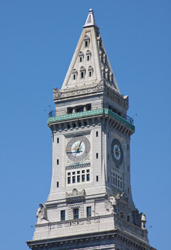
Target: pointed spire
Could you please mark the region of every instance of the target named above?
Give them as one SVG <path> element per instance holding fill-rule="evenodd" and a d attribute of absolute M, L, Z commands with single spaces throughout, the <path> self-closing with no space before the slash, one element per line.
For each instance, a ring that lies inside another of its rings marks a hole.
<path fill-rule="evenodd" d="M 97 26 L 94 15 L 94 11 L 91 9 L 90 8 L 89 13 L 84 26 L 82 27 L 96 26 L 97 28 Z"/>
<path fill-rule="evenodd" d="M 101 37 L 94 18 L 93 10 L 90 8 L 88 16 L 78 43 L 72 59 L 67 73 L 62 86 L 62 89 L 73 88 L 81 88 L 90 86 L 97 84 L 103 80 L 113 89 L 120 94 L 117 83 L 114 76 L 113 71 L 111 66 L 104 46 Z"/>

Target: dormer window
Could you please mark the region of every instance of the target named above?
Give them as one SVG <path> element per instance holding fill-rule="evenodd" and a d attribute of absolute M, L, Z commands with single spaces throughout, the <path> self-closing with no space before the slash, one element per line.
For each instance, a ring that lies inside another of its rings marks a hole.
<path fill-rule="evenodd" d="M 76 80 L 78 73 L 76 69 L 73 69 L 72 74 L 73 76 L 73 80 Z"/>
<path fill-rule="evenodd" d="M 90 39 L 87 35 L 84 37 L 84 43 L 85 47 L 89 47 Z"/>
<path fill-rule="evenodd" d="M 83 62 L 84 55 L 82 51 L 80 51 L 79 54 L 79 61 L 82 62 Z"/>
<path fill-rule="evenodd" d="M 82 80 L 85 76 L 86 71 L 84 67 L 82 66 L 80 69 L 80 77 Z"/>
<path fill-rule="evenodd" d="M 87 61 L 91 60 L 90 59 L 91 53 L 88 49 L 86 53 Z"/>
<path fill-rule="evenodd" d="M 91 77 L 93 73 L 93 67 L 91 66 L 89 66 L 88 70 L 89 74 L 88 72 L 89 77 Z"/>

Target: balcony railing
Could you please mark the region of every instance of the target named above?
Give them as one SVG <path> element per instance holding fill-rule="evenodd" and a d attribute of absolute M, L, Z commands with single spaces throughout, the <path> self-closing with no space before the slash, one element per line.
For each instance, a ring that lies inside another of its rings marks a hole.
<path fill-rule="evenodd" d="M 109 109 L 110 111 L 118 115 L 128 121 L 129 123 L 134 124 L 134 119 L 131 117 L 122 113 L 120 113 L 118 114 L 113 111 Z M 56 110 L 53 110 L 49 112 L 48 117 L 50 118 L 51 117 L 55 117 L 56 115 Z M 84 113 L 84 111 L 82 112 L 78 112 L 80 113 Z"/>

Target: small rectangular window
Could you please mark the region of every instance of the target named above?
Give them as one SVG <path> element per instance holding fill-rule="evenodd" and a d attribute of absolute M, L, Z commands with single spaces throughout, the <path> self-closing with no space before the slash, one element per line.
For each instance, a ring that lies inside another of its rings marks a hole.
<path fill-rule="evenodd" d="M 76 208 L 74 209 L 73 210 L 73 218 L 75 219 L 79 219 L 79 210 L 80 209 Z"/>
<path fill-rule="evenodd" d="M 70 124 L 68 124 L 68 129 L 70 129 Z"/>
<path fill-rule="evenodd" d="M 127 166 L 127 170 L 129 173 L 129 166 Z"/>
<path fill-rule="evenodd" d="M 87 181 L 90 181 L 90 174 L 87 174 Z"/>
<path fill-rule="evenodd" d="M 73 176 L 72 179 L 72 183 L 75 183 L 75 176 Z"/>
<path fill-rule="evenodd" d="M 130 216 L 128 214 L 127 216 L 127 220 L 129 223 L 130 219 Z"/>
<path fill-rule="evenodd" d="M 96 176 L 96 182 L 98 182 L 98 176 Z"/>
<path fill-rule="evenodd" d="M 98 153 L 96 153 L 96 159 L 98 159 Z"/>
<path fill-rule="evenodd" d="M 81 182 L 80 181 L 80 175 L 77 175 L 77 183 Z"/>
<path fill-rule="evenodd" d="M 57 138 L 57 143 L 59 143 L 59 138 Z"/>
<path fill-rule="evenodd" d="M 61 210 L 61 221 L 64 221 L 65 219 L 65 210 Z"/>
<path fill-rule="evenodd" d="M 96 131 L 96 137 L 98 137 L 98 131 Z"/>
<path fill-rule="evenodd" d="M 57 165 L 59 165 L 59 159 L 57 159 Z"/>
<path fill-rule="evenodd" d="M 59 186 L 59 182 L 57 182 L 57 189 Z"/>
<path fill-rule="evenodd" d="M 87 217 L 91 217 L 91 207 L 87 207 Z"/>
<path fill-rule="evenodd" d="M 82 182 L 85 182 L 85 175 L 82 175 Z"/>
<path fill-rule="evenodd" d="M 68 184 L 72 183 L 71 182 L 71 177 L 68 177 Z"/>

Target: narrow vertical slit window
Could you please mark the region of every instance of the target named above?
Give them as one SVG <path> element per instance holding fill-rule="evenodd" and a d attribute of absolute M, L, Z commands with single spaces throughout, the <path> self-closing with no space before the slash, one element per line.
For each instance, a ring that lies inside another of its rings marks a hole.
<path fill-rule="evenodd" d="M 61 210 L 61 221 L 64 221 L 65 219 L 65 210 Z"/>
<path fill-rule="evenodd" d="M 84 72 L 81 72 L 81 78 L 84 78 Z"/>
<path fill-rule="evenodd" d="M 98 131 L 96 131 L 96 137 L 98 137 Z"/>
<path fill-rule="evenodd" d="M 59 143 L 59 138 L 57 138 L 57 143 Z"/>
<path fill-rule="evenodd" d="M 57 165 L 59 165 L 59 159 L 57 159 Z"/>
<path fill-rule="evenodd" d="M 98 182 L 98 176 L 96 176 L 96 182 Z"/>
<path fill-rule="evenodd" d="M 57 189 L 59 186 L 59 182 L 57 182 Z"/>
<path fill-rule="evenodd" d="M 96 159 L 98 159 L 98 153 L 96 153 Z"/>
<path fill-rule="evenodd" d="M 91 217 L 91 207 L 87 207 L 87 217 Z"/>

